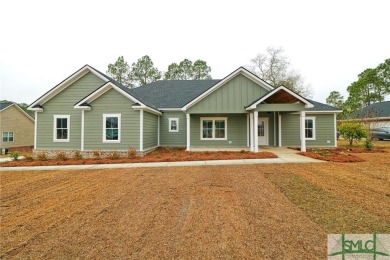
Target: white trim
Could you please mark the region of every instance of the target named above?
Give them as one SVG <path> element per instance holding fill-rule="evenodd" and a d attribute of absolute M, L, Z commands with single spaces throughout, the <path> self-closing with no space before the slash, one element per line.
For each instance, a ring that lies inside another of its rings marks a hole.
<path fill-rule="evenodd" d="M 331 114 L 340 113 L 343 111 L 341 110 L 333 110 L 331 111 L 306 111 L 305 110 L 306 114 L 311 114 L 315 113 L 315 114 L 319 113 L 324 114 Z"/>
<path fill-rule="evenodd" d="M 249 129 L 250 127 L 250 151 L 253 152 L 254 150 L 254 137 L 253 139 L 254 133 L 253 118 L 253 113 L 250 113 L 249 115 L 250 117 L 250 121 L 249 119 L 250 124 Z"/>
<path fill-rule="evenodd" d="M 273 87 L 267 83 L 251 73 L 242 67 L 240 67 L 222 80 L 206 91 L 190 102 L 184 106 L 183 106 L 181 110 L 185 111 L 192 106 L 197 103 L 204 98 L 222 86 L 233 78 L 240 74 L 245 76 L 259 85 L 269 91 L 274 89 L 273 88 Z"/>
<path fill-rule="evenodd" d="M 222 140 L 227 140 L 227 117 L 200 117 L 200 140 L 204 140 L 206 141 L 211 140 L 209 141 Z M 223 138 L 216 138 L 215 135 L 215 121 L 217 120 L 224 120 L 225 128 L 225 137 Z M 204 138 L 203 135 L 203 121 L 206 120 L 212 121 L 212 138 Z"/>
<path fill-rule="evenodd" d="M 171 132 L 179 132 L 179 118 L 169 118 L 168 121 L 168 131 Z M 176 130 L 172 130 L 172 121 L 176 121 Z"/>
<path fill-rule="evenodd" d="M 334 146 L 337 147 L 337 116 L 338 115 L 334 114 Z"/>
<path fill-rule="evenodd" d="M 304 103 L 306 108 L 310 108 L 314 107 L 314 105 L 305 99 L 284 86 L 281 86 L 273 90 L 261 98 L 250 106 L 245 109 L 248 110 L 256 109 L 257 105 L 259 104 L 271 96 L 275 94 L 280 90 L 284 90 L 285 91 L 299 100 L 303 103 Z"/>
<path fill-rule="evenodd" d="M 157 129 L 158 127 L 157 131 L 158 129 L 157 134 L 157 146 L 160 146 L 160 116 L 156 117 L 158 118 L 158 124 Z"/>
<path fill-rule="evenodd" d="M 276 117 L 275 110 L 273 116 L 274 129 L 273 133 L 275 134 L 273 134 L 274 138 L 274 146 L 276 146 Z"/>
<path fill-rule="evenodd" d="M 306 138 L 306 135 L 304 135 L 304 138 L 307 140 L 316 140 L 316 117 L 310 116 L 308 117 L 304 116 L 305 118 L 305 120 L 313 120 L 313 137 L 311 138 Z M 306 130 L 306 125 L 304 121 L 304 130 Z M 301 118 L 302 116 L 302 112 L 305 113 L 305 111 L 301 111 Z"/>
<path fill-rule="evenodd" d="M 186 120 L 187 124 L 186 128 L 187 126 L 186 132 L 187 144 L 186 151 L 190 151 L 190 114 L 186 114 Z"/>
<path fill-rule="evenodd" d="M 312 119 L 310 118 L 306 118 L 305 115 L 305 111 L 301 111 L 300 114 L 300 134 L 301 146 L 301 150 L 302 152 L 306 152 L 306 141 L 305 134 L 306 130 L 305 123 L 306 119 Z M 314 128 L 314 122 L 313 124 L 313 130 Z M 314 129 L 313 131 L 313 137 L 314 135 Z"/>
<path fill-rule="evenodd" d="M 258 121 L 263 120 L 264 120 L 265 124 L 264 125 L 264 130 L 265 144 L 263 145 L 267 146 L 269 146 L 269 117 L 258 117 Z M 258 136 L 258 131 L 256 131 L 256 132 Z M 259 143 L 258 145 L 260 145 Z M 262 144 L 260 144 L 262 145 L 264 144 Z"/>
<path fill-rule="evenodd" d="M 180 108 L 159 108 L 160 111 L 182 111 L 182 109 Z"/>
<path fill-rule="evenodd" d="M 36 111 L 33 113 L 35 114 L 34 131 L 34 150 L 37 149 L 37 132 L 38 116 L 38 112 Z"/>
<path fill-rule="evenodd" d="M 15 138 L 14 131 L 2 131 L 2 137 L 1 141 L 5 143 L 7 143 L 14 142 L 15 140 Z M 7 141 L 4 141 L 4 133 L 7 133 Z M 12 141 L 9 141 L 10 133 L 12 133 Z"/>
<path fill-rule="evenodd" d="M 143 149 L 143 135 L 144 121 L 144 117 L 143 112 L 144 112 L 141 108 L 140 113 L 140 127 L 139 131 L 140 137 L 139 135 L 140 139 L 140 150 L 142 153 Z"/>
<path fill-rule="evenodd" d="M 256 154 L 259 150 L 258 145 L 259 147 L 258 140 L 258 130 L 257 132 L 258 124 L 258 111 L 254 111 L 254 151 Z"/>
<path fill-rule="evenodd" d="M 50 91 L 45 94 L 32 103 L 28 108 L 28 110 L 35 110 L 33 107 L 36 105 L 42 105 L 73 83 L 89 72 L 90 72 L 104 81 L 108 81 L 108 79 L 88 65 L 86 65 L 74 73 L 69 77 L 50 90 Z"/>
<path fill-rule="evenodd" d="M 105 143 L 120 143 L 121 141 L 121 114 L 119 113 L 113 114 L 115 113 L 109 113 L 107 114 L 103 114 L 103 131 L 102 142 Z M 118 119 L 118 140 L 107 140 L 106 137 L 106 118 L 109 117 L 117 117 Z"/>
<path fill-rule="evenodd" d="M 282 126 L 281 128 L 282 124 L 282 116 L 278 111 L 278 138 L 279 138 L 278 142 L 278 146 L 281 147 L 282 145 Z"/>
<path fill-rule="evenodd" d="M 70 115 L 53 115 L 53 142 L 69 142 L 70 140 Z M 59 118 L 61 119 L 66 118 L 67 120 L 67 139 L 57 139 L 57 125 L 56 123 Z"/>
<path fill-rule="evenodd" d="M 85 110 L 82 110 L 81 113 L 81 141 L 80 150 L 83 151 L 84 151 L 84 130 L 85 132 L 84 128 L 85 130 L 84 125 L 84 114 Z"/>
<path fill-rule="evenodd" d="M 250 133 L 250 125 L 249 118 L 249 114 L 247 114 L 247 147 L 251 146 L 250 145 L 250 135 L 249 137 Z"/>

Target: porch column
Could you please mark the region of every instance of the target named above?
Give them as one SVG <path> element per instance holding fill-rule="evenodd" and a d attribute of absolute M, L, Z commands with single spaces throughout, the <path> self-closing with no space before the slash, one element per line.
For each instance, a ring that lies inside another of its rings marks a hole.
<path fill-rule="evenodd" d="M 160 146 L 160 116 L 158 116 L 158 128 L 157 141 L 157 145 Z"/>
<path fill-rule="evenodd" d="M 37 132 L 38 116 L 38 112 L 36 111 L 34 111 L 35 116 L 34 120 L 35 118 L 34 123 L 34 150 L 38 149 L 37 148 Z"/>
<path fill-rule="evenodd" d="M 304 152 L 306 152 L 306 147 L 305 130 L 305 111 L 301 111 L 300 114 L 300 124 L 301 122 L 300 131 L 301 147 L 301 151 Z"/>
<path fill-rule="evenodd" d="M 254 151 L 256 154 L 259 150 L 258 145 L 258 111 L 254 111 L 254 124 L 253 128 L 254 134 Z"/>
<path fill-rule="evenodd" d="M 190 114 L 186 114 L 187 132 L 187 142 L 186 142 L 187 144 L 186 151 L 190 151 Z"/>
<path fill-rule="evenodd" d="M 253 128 L 253 113 L 251 113 L 249 114 L 250 118 L 249 120 L 250 124 L 249 126 L 250 132 L 250 151 L 253 152 L 254 150 L 254 138 L 253 138 L 254 136 L 253 131 L 254 133 Z"/>
<path fill-rule="evenodd" d="M 142 153 L 143 149 L 143 124 L 144 122 L 143 111 L 141 108 L 140 113 L 140 127 L 139 140 L 140 138 L 139 143 L 140 147 L 139 149 Z"/>
<path fill-rule="evenodd" d="M 249 114 L 247 114 L 247 147 L 250 147 L 250 123 Z"/>
<path fill-rule="evenodd" d="M 81 111 L 81 145 L 80 150 L 83 151 L 84 151 L 84 134 L 85 130 L 84 117 L 85 111 L 83 108 Z"/>
<path fill-rule="evenodd" d="M 281 127 L 282 123 L 281 115 L 278 111 L 278 146 L 281 147 L 282 145 L 282 127 L 281 129 L 282 125 Z"/>

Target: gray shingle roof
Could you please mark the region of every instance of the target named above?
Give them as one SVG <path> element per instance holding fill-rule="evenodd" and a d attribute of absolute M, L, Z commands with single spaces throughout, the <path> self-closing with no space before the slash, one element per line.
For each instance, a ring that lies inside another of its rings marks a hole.
<path fill-rule="evenodd" d="M 2 110 L 13 104 L 12 102 L 0 102 L 0 110 Z"/>
<path fill-rule="evenodd" d="M 385 102 L 381 102 L 375 103 L 361 109 L 351 113 L 350 116 L 351 118 L 362 117 L 390 117 L 390 101 L 383 101 Z"/>
<path fill-rule="evenodd" d="M 147 105 L 152 104 L 158 108 L 180 108 L 187 104 L 212 87 L 221 80 L 163 80 L 151 83 L 141 87 L 130 89 L 129 88 L 127 92 Z"/>
<path fill-rule="evenodd" d="M 315 106 L 312 108 L 306 108 L 305 111 L 339 111 L 343 110 L 332 106 L 315 101 L 307 99 L 305 100 L 307 100 Z"/>

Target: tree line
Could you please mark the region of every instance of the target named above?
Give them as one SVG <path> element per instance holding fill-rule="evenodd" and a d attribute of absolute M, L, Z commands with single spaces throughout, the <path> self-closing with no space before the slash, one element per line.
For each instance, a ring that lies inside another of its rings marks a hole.
<path fill-rule="evenodd" d="M 390 95 L 390 59 L 387 59 L 374 68 L 368 68 L 359 74 L 357 80 L 351 83 L 347 88 L 348 94 L 346 101 L 339 91 L 331 91 L 326 100 L 327 104 L 337 107 L 343 110 L 343 114 L 347 115 L 352 112 L 367 106 L 371 104 L 384 101 L 386 95 Z"/>

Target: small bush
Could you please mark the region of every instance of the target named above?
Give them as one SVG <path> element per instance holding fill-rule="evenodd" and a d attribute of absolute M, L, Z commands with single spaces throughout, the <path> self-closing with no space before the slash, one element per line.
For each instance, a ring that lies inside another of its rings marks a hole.
<path fill-rule="evenodd" d="M 351 147 L 354 140 L 361 140 L 362 138 L 367 137 L 367 131 L 362 123 L 355 121 L 347 121 L 343 123 L 339 126 L 339 130 L 341 134 L 346 139 L 349 141 L 349 146 Z"/>
<path fill-rule="evenodd" d="M 110 159 L 115 159 L 113 160 L 118 159 L 120 158 L 120 154 L 116 151 L 112 151 L 110 155 Z"/>
<path fill-rule="evenodd" d="M 364 146 L 365 150 L 370 151 L 372 150 L 373 146 L 372 140 L 369 138 L 367 138 L 364 143 Z"/>
<path fill-rule="evenodd" d="M 29 161 L 34 161 L 34 158 L 30 155 L 25 155 L 24 158 L 24 160 Z"/>
<path fill-rule="evenodd" d="M 78 160 L 84 159 L 83 158 L 83 157 L 80 151 L 78 150 L 77 149 L 74 153 L 73 157 Z"/>
<path fill-rule="evenodd" d="M 127 153 L 128 157 L 131 158 L 135 158 L 137 154 L 137 152 L 135 148 L 133 147 L 129 147 Z"/>
<path fill-rule="evenodd" d="M 15 152 L 10 152 L 9 155 L 12 159 L 12 160 L 17 161 L 20 159 L 18 157 L 20 156 L 20 152 L 18 151 L 13 151 Z"/>
<path fill-rule="evenodd" d="M 60 160 L 64 161 L 68 159 L 68 158 L 65 152 L 63 151 L 58 151 L 57 153 L 56 151 L 56 156 L 54 157 L 58 160 Z"/>
<path fill-rule="evenodd" d="M 100 159 L 101 158 L 101 154 L 102 154 L 100 150 L 94 150 L 93 153 L 93 157 L 97 158 L 95 159 Z"/>
<path fill-rule="evenodd" d="M 42 151 L 40 152 L 38 152 L 37 155 L 37 159 L 41 161 L 46 161 L 48 159 L 47 156 L 46 152 Z"/>

